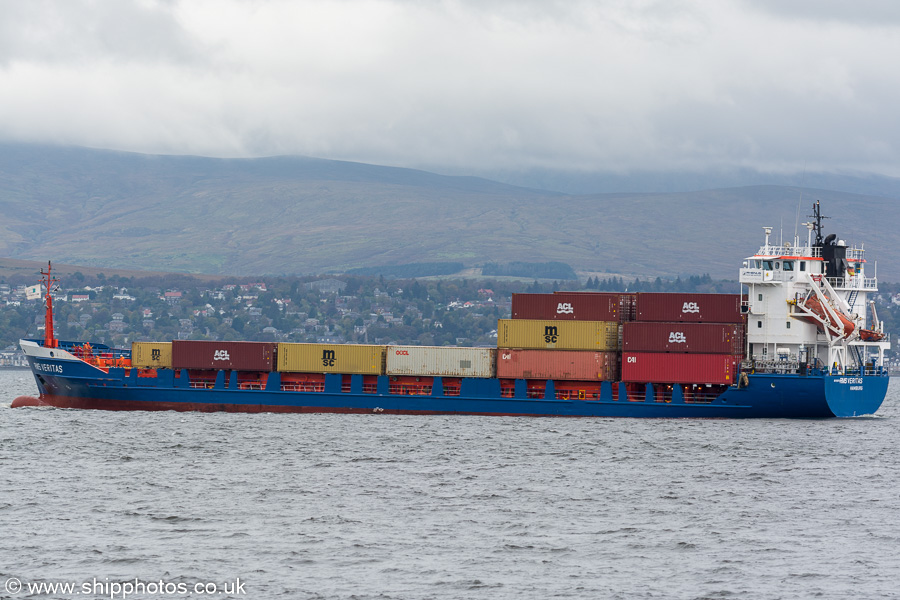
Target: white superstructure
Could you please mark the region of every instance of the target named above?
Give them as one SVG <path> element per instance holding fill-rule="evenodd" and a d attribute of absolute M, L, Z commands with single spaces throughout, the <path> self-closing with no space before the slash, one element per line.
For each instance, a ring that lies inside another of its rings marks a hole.
<path fill-rule="evenodd" d="M 818 201 L 814 206 L 814 221 L 807 224 L 808 236 L 804 243 L 798 236 L 790 243 L 775 245 L 770 244 L 771 227 L 765 227 L 765 243 L 756 254 L 746 259 L 739 273 L 748 314 L 747 357 L 753 368 L 761 371 L 794 372 L 813 367 L 834 373 L 855 372 L 872 372 L 884 366 L 884 351 L 891 347 L 868 296 L 878 290 L 875 269 L 867 273 L 864 247 L 850 247 L 832 234 L 822 240 Z"/>

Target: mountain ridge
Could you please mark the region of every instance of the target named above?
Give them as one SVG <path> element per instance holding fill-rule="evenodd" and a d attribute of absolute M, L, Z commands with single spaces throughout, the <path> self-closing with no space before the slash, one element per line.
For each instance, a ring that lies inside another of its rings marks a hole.
<path fill-rule="evenodd" d="M 761 246 L 763 225 L 793 233 L 799 201 L 802 222 L 814 197 L 822 201 L 825 213 L 833 217 L 825 226 L 851 243 L 864 242 L 885 265 L 881 274 L 900 281 L 900 251 L 893 242 L 892 231 L 900 221 L 900 208 L 892 198 L 778 185 L 766 185 L 672 193 L 640 192 L 575 195 L 513 186 L 481 178 L 441 175 L 417 170 L 299 157 L 232 159 L 145 155 L 98 150 L 0 144 L 0 256 L 107 268 L 242 276 L 341 272 L 353 268 L 433 262 L 460 262 L 470 267 L 490 262 L 563 262 L 580 271 L 671 277 L 707 273 L 718 278 L 735 278 L 742 260 Z"/>

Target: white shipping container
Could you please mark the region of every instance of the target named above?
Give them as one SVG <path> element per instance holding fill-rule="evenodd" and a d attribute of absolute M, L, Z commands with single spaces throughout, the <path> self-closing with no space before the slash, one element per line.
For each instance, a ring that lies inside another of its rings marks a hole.
<path fill-rule="evenodd" d="M 496 349 L 482 348 L 416 346 L 387 346 L 386 351 L 386 375 L 399 375 L 490 378 L 495 376 Z"/>

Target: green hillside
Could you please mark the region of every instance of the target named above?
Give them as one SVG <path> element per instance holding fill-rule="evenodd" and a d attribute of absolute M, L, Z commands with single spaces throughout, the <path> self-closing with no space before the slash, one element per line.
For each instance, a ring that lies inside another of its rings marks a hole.
<path fill-rule="evenodd" d="M 900 206 L 892 199 L 778 186 L 760 186 L 671 194 L 612 194 L 575 196 L 514 187 L 482 179 L 442 176 L 420 171 L 305 158 L 229 159 L 153 156 L 72 148 L 9 145 L 0 148 L 0 256 L 110 268 L 239 275 L 318 273 L 386 265 L 422 263 L 463 263 L 466 267 L 517 262 L 560 262 L 585 272 L 672 276 L 704 272 L 718 278 L 734 278 L 742 259 L 762 243 L 762 226 L 771 226 L 792 238 L 800 196 L 802 222 L 814 197 L 820 199 L 830 219 L 825 227 L 851 242 L 866 241 L 869 258 L 879 260 L 879 276 L 900 282 L 900 255 L 892 236 L 900 217 Z"/>

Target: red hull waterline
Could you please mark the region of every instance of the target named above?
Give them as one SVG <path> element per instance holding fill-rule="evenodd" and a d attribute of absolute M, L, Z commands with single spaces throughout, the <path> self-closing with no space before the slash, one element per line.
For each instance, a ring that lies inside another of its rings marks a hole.
<path fill-rule="evenodd" d="M 570 416 L 568 415 L 544 415 L 524 413 L 479 412 L 404 410 L 397 409 L 301 406 L 262 405 L 179 402 L 140 402 L 61 396 L 43 396 L 39 398 L 28 396 L 19 396 L 13 402 L 10 408 L 33 407 L 48 407 L 74 409 L 86 409 L 116 411 L 154 411 L 254 413 L 313 413 L 358 414 L 425 415 L 518 416 Z"/>

